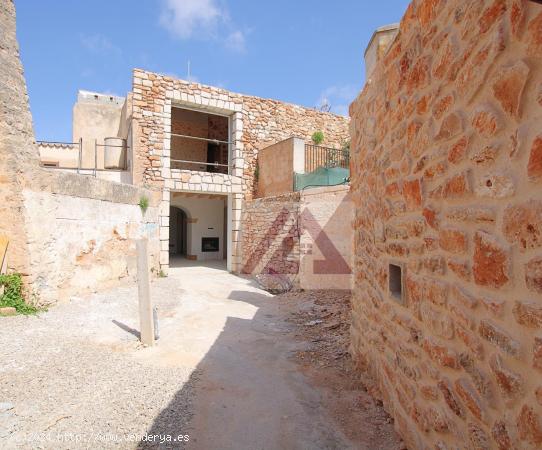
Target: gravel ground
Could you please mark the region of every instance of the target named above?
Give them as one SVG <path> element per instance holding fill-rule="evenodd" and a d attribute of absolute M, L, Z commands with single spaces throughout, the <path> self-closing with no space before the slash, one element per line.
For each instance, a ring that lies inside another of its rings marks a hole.
<path fill-rule="evenodd" d="M 136 286 L 130 286 L 71 300 L 35 317 L 0 317 L 0 449 L 119 449 L 262 450 L 374 449 L 399 450 L 404 446 L 393 430 L 393 423 L 382 407 L 365 392 L 348 354 L 350 311 L 348 294 L 343 292 L 293 292 L 275 297 L 260 289 L 254 281 L 227 273 L 222 265 L 183 262 L 184 266 L 172 268 L 168 278 L 158 279 L 152 284 L 151 293 L 159 311 L 160 339 L 153 348 L 143 348 L 137 339 L 138 319 Z M 160 444 L 138 440 L 147 433 L 177 440 Z"/>
<path fill-rule="evenodd" d="M 0 444 L 0 448 L 43 448 L 50 449 L 87 448 L 133 448 L 137 445 L 130 433 L 141 435 L 152 425 L 153 421 L 179 392 L 183 392 L 183 401 L 177 397 L 175 415 L 180 430 L 189 418 L 190 389 L 185 385 L 192 371 L 190 367 L 157 366 L 140 355 L 148 350 L 141 347 L 132 329 L 137 328 L 137 292 L 135 287 L 125 287 L 84 298 L 75 298 L 35 317 L 20 316 L 0 319 Z M 153 284 L 153 294 L 161 315 L 166 316 L 174 309 L 182 292 L 173 280 L 162 279 Z M 171 294 L 174 286 L 177 296 Z"/>

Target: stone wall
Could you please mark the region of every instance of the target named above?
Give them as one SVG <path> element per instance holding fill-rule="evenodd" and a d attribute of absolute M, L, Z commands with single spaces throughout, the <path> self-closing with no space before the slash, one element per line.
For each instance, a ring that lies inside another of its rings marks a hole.
<path fill-rule="evenodd" d="M 542 440 L 542 134 L 542 4 L 518 0 L 416 0 L 411 3 L 401 23 L 399 34 L 373 73 L 370 82 L 351 106 L 352 160 L 352 186 L 356 210 L 352 350 L 362 369 L 375 380 L 374 391 L 380 396 L 409 448 L 541 448 Z"/>
<path fill-rule="evenodd" d="M 242 250 L 242 272 L 249 274 L 271 273 L 284 275 L 294 282 L 294 286 L 303 289 L 351 289 L 351 263 L 353 239 L 352 228 L 353 211 L 348 185 L 338 187 L 326 187 L 269 197 L 260 198 L 244 202 L 242 217 L 241 244 Z"/>
<path fill-rule="evenodd" d="M 0 148 L 0 193 L 2 200 L 0 207 L 0 233 L 9 238 L 8 257 L 9 272 L 22 272 L 30 294 L 29 300 L 38 304 L 51 304 L 67 296 L 102 289 L 134 276 L 134 238 L 148 237 L 153 267 L 157 268 L 159 251 L 158 228 L 158 206 L 161 194 L 132 186 L 96 179 L 92 177 L 42 169 L 39 165 L 39 151 L 35 141 L 25 82 L 20 61 L 15 33 L 15 9 L 11 0 L 0 2 Z M 150 207 L 143 217 L 138 204 L 142 195 L 150 199 Z"/>
<path fill-rule="evenodd" d="M 149 242 L 150 265 L 155 275 L 159 272 L 158 207 L 159 195 L 133 186 L 114 183 L 74 174 L 54 173 L 39 180 L 33 179 L 33 184 L 24 186 L 23 191 L 27 237 L 30 259 L 29 270 L 32 275 L 32 293 L 36 295 L 32 302 L 42 305 L 51 304 L 64 300 L 70 296 L 103 290 L 124 281 L 136 282 L 136 239 L 147 238 Z M 142 196 L 149 198 L 150 206 L 144 214 L 138 204 Z"/>
<path fill-rule="evenodd" d="M 8 265 L 11 270 L 16 269 L 24 273 L 28 273 L 29 259 L 25 233 L 23 197 L 21 191 L 22 176 L 28 169 L 30 159 L 38 160 L 38 150 L 34 142 L 34 137 L 26 87 L 22 66 L 20 61 L 18 44 L 16 39 L 15 18 L 15 11 L 13 0 L 0 1 L 0 81 L 0 196 L 2 200 L 0 204 L 0 233 L 7 235 L 9 240 L 8 255 Z"/>
<path fill-rule="evenodd" d="M 241 153 L 238 157 L 244 160 L 239 174 L 243 179 L 243 191 L 247 198 L 251 198 L 255 190 L 254 174 L 258 152 L 262 148 L 291 137 L 296 136 L 309 140 L 314 131 L 322 130 L 326 138 L 323 145 L 339 148 L 348 138 L 348 118 L 270 99 L 266 99 L 234 93 L 222 89 L 175 79 L 170 77 L 136 69 L 134 73 L 134 114 L 138 127 L 136 144 L 138 180 L 143 183 L 162 185 L 165 177 L 162 170 L 163 162 L 162 157 L 170 156 L 170 149 L 165 142 L 167 126 L 171 124 L 171 115 L 164 114 L 164 108 L 168 103 L 179 106 L 189 106 L 212 112 L 231 113 L 232 117 L 242 123 L 239 128 L 234 125 L 232 138 L 236 143 L 234 150 Z"/>
<path fill-rule="evenodd" d="M 296 192 L 278 196 L 261 198 L 243 202 L 242 215 L 241 243 L 242 257 L 241 272 L 247 274 L 271 273 L 284 275 L 293 280 L 297 278 L 299 270 L 299 244 L 300 232 L 299 225 L 300 203 L 300 193 Z"/>

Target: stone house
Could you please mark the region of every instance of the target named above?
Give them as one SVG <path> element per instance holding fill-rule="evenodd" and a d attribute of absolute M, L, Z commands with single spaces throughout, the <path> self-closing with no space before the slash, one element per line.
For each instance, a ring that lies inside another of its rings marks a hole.
<path fill-rule="evenodd" d="M 124 98 L 80 90 L 73 112 L 73 143 L 38 142 L 42 166 L 54 171 L 67 171 L 147 188 L 160 192 L 161 200 L 159 207 L 160 270 L 167 273 L 171 255 L 182 255 L 191 260 L 226 259 L 228 270 L 239 273 L 241 258 L 240 234 L 243 203 L 258 195 L 258 171 L 265 173 L 282 173 L 291 178 L 295 169 L 304 172 L 305 144 L 317 130 L 324 133 L 326 147 L 340 149 L 349 139 L 348 118 L 274 100 L 239 94 L 142 70 L 134 69 L 132 91 Z M 267 147 L 270 157 L 263 167 L 258 167 L 258 152 Z M 296 147 L 298 168 L 294 168 L 291 156 L 294 150 L 290 143 L 293 138 L 302 147 Z M 292 181 L 281 187 L 282 192 L 292 192 Z M 286 153 L 273 150 L 280 141 Z"/>

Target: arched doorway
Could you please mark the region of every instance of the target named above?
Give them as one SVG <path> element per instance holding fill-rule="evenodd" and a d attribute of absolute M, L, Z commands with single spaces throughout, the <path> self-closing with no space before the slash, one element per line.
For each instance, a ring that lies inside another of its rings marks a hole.
<path fill-rule="evenodd" d="M 188 229 L 187 213 L 183 209 L 171 206 L 170 209 L 170 230 L 169 249 L 170 255 L 178 255 L 187 256 Z"/>

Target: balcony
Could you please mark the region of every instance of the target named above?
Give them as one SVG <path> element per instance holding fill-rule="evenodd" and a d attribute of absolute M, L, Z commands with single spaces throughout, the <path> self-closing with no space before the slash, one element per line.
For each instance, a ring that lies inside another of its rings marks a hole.
<path fill-rule="evenodd" d="M 258 197 L 273 196 L 314 187 L 338 185 L 349 183 L 349 174 L 350 154 L 348 150 L 323 147 L 305 143 L 303 139 L 294 137 L 274 144 L 261 150 L 258 156 Z"/>

